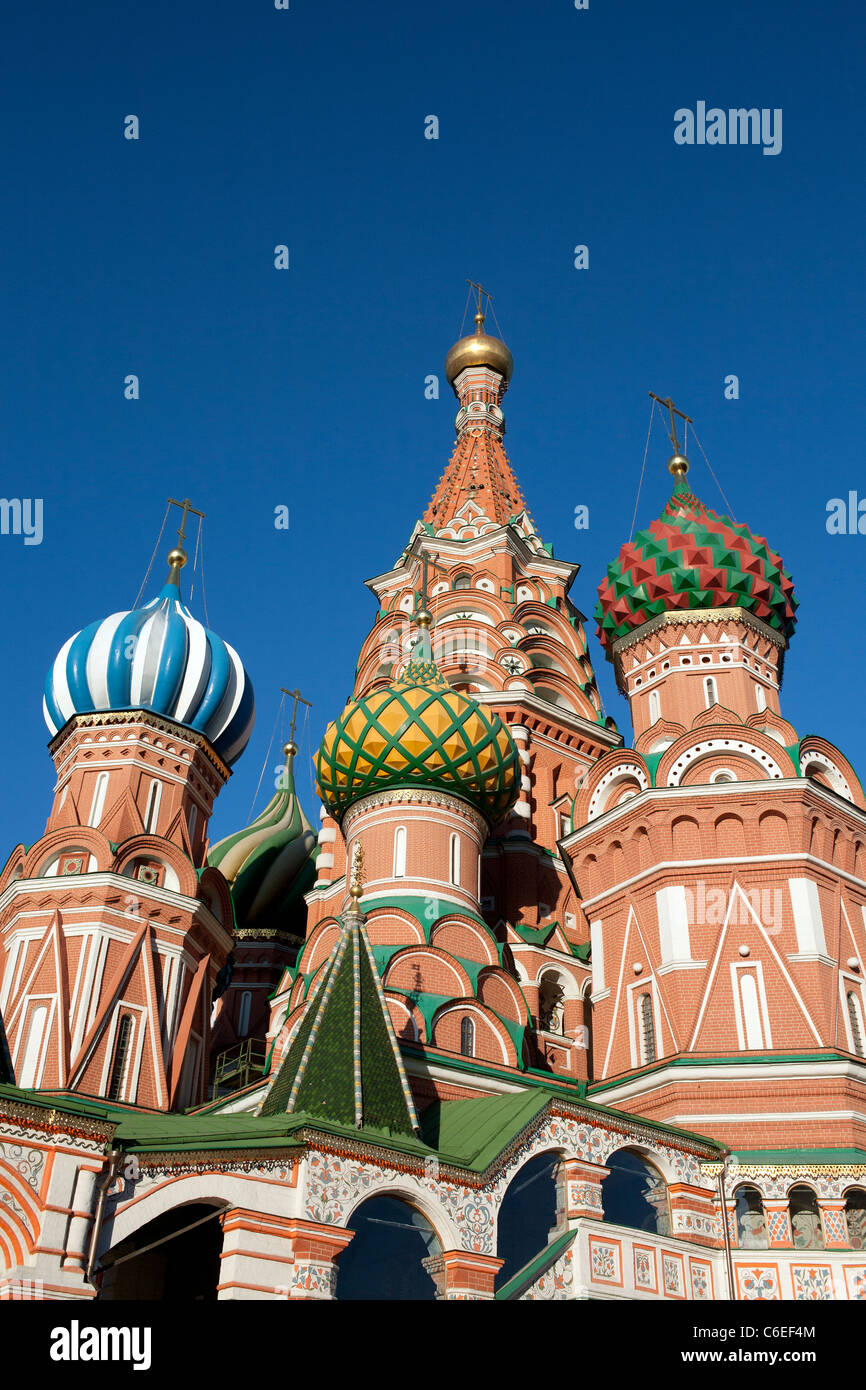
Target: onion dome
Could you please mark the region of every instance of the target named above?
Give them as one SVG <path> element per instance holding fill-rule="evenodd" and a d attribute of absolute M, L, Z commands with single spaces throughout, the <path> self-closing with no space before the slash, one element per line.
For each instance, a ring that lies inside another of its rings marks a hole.
<path fill-rule="evenodd" d="M 42 711 L 52 736 L 75 714 L 142 709 L 163 716 L 204 735 L 224 762 L 231 765 L 243 751 L 251 735 L 255 714 L 252 684 L 235 649 L 196 620 L 180 598 L 179 573 L 187 558 L 182 549 L 171 550 L 169 578 L 156 598 L 142 608 L 115 613 L 84 628 L 65 642 L 47 675 Z"/>
<path fill-rule="evenodd" d="M 323 802 L 337 821 L 358 799 L 377 792 L 402 788 L 434 788 L 463 798 L 479 810 L 491 825 L 502 819 L 517 799 L 519 785 L 518 754 L 508 729 L 495 713 L 485 711 L 474 699 L 453 690 L 427 655 L 411 660 L 402 679 L 350 703 L 326 731 L 317 759 L 318 790 Z"/>
<path fill-rule="evenodd" d="M 660 614 L 672 610 L 695 610 L 736 607 L 746 610 L 787 640 L 793 634 L 798 603 L 793 594 L 793 582 L 781 559 L 764 540 L 742 525 L 705 507 L 691 491 L 685 479 L 688 462 L 679 453 L 668 464 L 676 479 L 673 493 L 661 516 L 622 547 L 616 560 L 609 564 L 595 611 L 599 637 L 608 652 L 616 641 Z"/>
<path fill-rule="evenodd" d="M 445 374 L 453 389 L 456 378 L 465 368 L 475 366 L 486 366 L 501 375 L 507 384 L 510 380 L 513 370 L 512 354 L 503 341 L 484 332 L 484 316 L 479 310 L 474 319 L 476 329 L 475 333 L 462 338 L 449 349 L 445 363 Z"/>
<path fill-rule="evenodd" d="M 265 926 L 291 931 L 296 912 L 303 912 L 303 896 L 313 885 L 315 877 L 313 854 L 316 848 L 317 837 L 299 802 L 294 785 L 293 762 L 297 745 L 290 743 L 285 746 L 286 761 L 276 793 L 264 810 L 251 824 L 218 842 L 209 852 L 208 863 L 220 870 L 228 882 L 234 904 L 239 931 Z"/>

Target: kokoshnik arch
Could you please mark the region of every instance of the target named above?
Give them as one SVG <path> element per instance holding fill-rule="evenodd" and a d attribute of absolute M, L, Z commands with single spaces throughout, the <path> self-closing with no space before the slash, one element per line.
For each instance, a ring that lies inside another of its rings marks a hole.
<path fill-rule="evenodd" d="M 449 351 L 445 369 L 458 401 L 455 450 L 397 561 L 368 583 L 379 608 L 360 652 L 352 698 L 328 727 L 315 761 L 322 812 L 314 829 L 295 795 L 292 739 L 279 788 L 261 816 L 213 846 L 206 834 L 215 799 L 248 742 L 254 718 L 252 684 L 234 647 L 200 624 L 181 599 L 182 544 L 170 552 L 167 584 L 146 606 L 93 621 L 66 642 L 49 670 L 44 705 L 57 781 L 44 836 L 13 849 L 0 880 L 0 1298 L 97 1298 L 842 1299 L 866 1297 L 866 1070 L 862 995 L 866 941 L 866 799 L 852 766 L 824 736 L 797 732 L 781 710 L 782 665 L 797 622 L 792 580 L 769 543 L 696 498 L 674 433 L 673 492 L 661 515 L 621 548 L 598 589 L 597 637 L 631 710 L 633 747 L 601 709 L 583 617 L 569 595 L 579 568 L 542 541 L 505 452 L 503 403 L 514 365 L 505 342 L 487 333 L 480 290 L 474 330 Z"/>

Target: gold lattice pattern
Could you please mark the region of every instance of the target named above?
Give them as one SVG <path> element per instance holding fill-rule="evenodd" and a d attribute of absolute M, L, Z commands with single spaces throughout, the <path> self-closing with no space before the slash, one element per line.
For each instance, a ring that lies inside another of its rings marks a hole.
<path fill-rule="evenodd" d="M 463 797 L 477 807 L 491 824 L 501 820 L 517 799 L 519 780 L 517 753 L 508 730 L 496 715 L 485 711 L 476 701 L 451 689 L 431 661 L 411 663 L 403 679 L 360 700 L 349 703 L 341 716 L 327 728 L 317 759 L 318 791 L 329 810 L 338 820 L 357 799 L 387 788 L 433 786 Z"/>

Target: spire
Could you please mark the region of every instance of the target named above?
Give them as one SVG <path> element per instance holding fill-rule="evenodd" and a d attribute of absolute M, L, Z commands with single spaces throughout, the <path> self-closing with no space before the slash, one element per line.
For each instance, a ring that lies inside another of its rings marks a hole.
<path fill-rule="evenodd" d="M 526 505 L 502 444 L 505 426 L 501 404 L 513 370 L 513 357 L 503 341 L 484 332 L 485 316 L 482 306 L 483 298 L 490 304 L 490 296 L 471 280 L 470 285 L 477 293 L 477 311 L 475 315 L 475 333 L 462 338 L 448 351 L 444 370 L 461 404 L 455 422 L 457 434 L 454 451 L 425 513 L 424 522 L 438 532 L 461 516 L 483 516 L 496 525 L 503 525 L 526 512 Z"/>
<path fill-rule="evenodd" d="M 419 1128 L 415 1108 L 360 905 L 362 890 L 360 844 L 356 844 L 351 873 L 350 906 L 341 918 L 341 933 L 319 977 L 298 1031 L 272 1081 L 259 1112 L 264 1116 L 283 1113 L 308 1115 L 311 1120 L 327 1121 L 346 1127 L 413 1136 Z"/>

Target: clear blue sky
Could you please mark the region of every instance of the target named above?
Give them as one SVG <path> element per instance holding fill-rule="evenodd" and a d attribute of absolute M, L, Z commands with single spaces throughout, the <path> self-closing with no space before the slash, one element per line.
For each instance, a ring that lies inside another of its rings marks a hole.
<path fill-rule="evenodd" d="M 393 564 L 440 475 L 453 441 L 454 397 L 424 400 L 424 383 L 459 332 L 468 276 L 488 284 L 517 366 L 506 402 L 509 453 L 544 539 L 582 566 L 572 596 L 588 615 L 605 565 L 629 533 L 648 420 L 648 389 L 671 395 L 689 411 L 735 513 L 780 550 L 797 584 L 801 620 L 786 666 L 782 708 L 801 733 L 823 732 L 866 774 L 860 608 L 866 536 L 830 537 L 825 528 L 827 499 L 866 487 L 863 373 L 864 271 L 863 87 L 864 11 L 858 4 L 595 0 L 582 12 L 569 0 L 362 4 L 293 0 L 287 13 L 267 1 L 7 6 L 2 59 L 2 494 L 44 498 L 44 543 L 0 536 L 4 658 L 0 714 L 3 767 L 0 855 L 42 834 L 54 783 L 40 707 L 44 674 L 67 635 L 134 601 L 170 494 L 205 509 L 205 573 L 210 624 L 240 651 L 256 686 L 259 724 L 211 823 L 214 838 L 246 820 L 270 737 L 281 685 L 299 686 L 313 703 L 312 744 L 343 705 L 376 604 L 362 582 Z M 783 109 L 783 150 L 675 145 L 674 111 L 697 104 Z M 662 432 L 652 441 L 638 524 L 657 516 L 670 490 Z M 607 708 L 627 730 L 627 715 L 593 635 L 592 648 Z M 693 450 L 692 484 L 709 506 L 722 505 L 699 454 Z M 575 244 L 590 246 L 589 271 L 572 268 Z M 291 269 L 273 269 L 275 244 L 290 246 Z M 573 530 L 574 507 L 590 506 L 590 531 Z M 309 812 L 316 817 L 307 762 L 299 780 Z M 140 376 L 141 399 L 124 400 L 126 374 Z M 273 529 L 276 505 L 290 506 L 289 532 Z M 125 115 L 140 117 L 140 140 L 123 139 Z M 723 399 L 726 374 L 739 375 L 740 400 Z M 424 116 L 440 118 L 440 140 L 424 139 Z"/>

